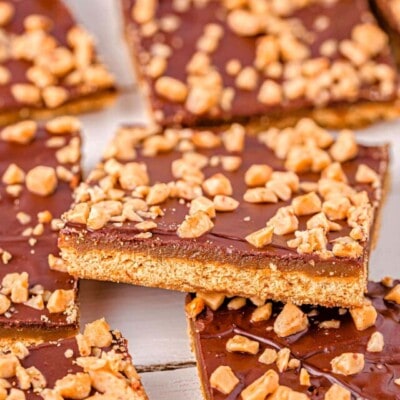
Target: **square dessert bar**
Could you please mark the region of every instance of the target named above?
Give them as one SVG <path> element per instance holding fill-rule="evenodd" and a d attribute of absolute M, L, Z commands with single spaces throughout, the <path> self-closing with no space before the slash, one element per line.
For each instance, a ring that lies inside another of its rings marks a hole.
<path fill-rule="evenodd" d="M 67 7 L 59 0 L 11 0 L 0 2 L 0 13 L 0 125 L 5 125 L 21 119 L 30 118 L 47 118 L 58 114 L 82 112 L 103 107 L 115 97 L 114 79 L 103 64 L 98 60 L 94 46 L 94 40 L 75 20 Z"/>
<path fill-rule="evenodd" d="M 238 297 L 224 300 L 223 296 L 213 295 L 194 297 L 188 294 L 186 307 L 193 350 L 196 354 L 199 374 L 205 400 L 239 399 L 244 400 L 256 399 L 281 400 L 285 399 L 302 400 L 336 400 L 377 399 L 394 400 L 400 398 L 400 365 L 399 348 L 400 286 L 398 280 L 392 288 L 393 281 L 386 279 L 384 284 L 372 282 L 368 284 L 368 294 L 362 307 L 351 309 L 303 306 L 299 308 L 292 304 L 283 305 L 279 303 L 253 304 L 248 300 Z"/>
<path fill-rule="evenodd" d="M 73 189 L 79 184 L 81 178 L 80 159 L 81 155 L 80 122 L 73 117 L 58 117 L 41 126 L 33 121 L 25 121 L 0 129 L 0 217 L 2 222 L 0 226 L 0 345 L 6 345 L 9 341 L 22 340 L 29 342 L 35 342 L 46 339 L 50 340 L 73 334 L 78 327 L 77 280 L 68 275 L 59 255 L 57 244 L 57 233 L 62 223 L 60 216 L 71 205 Z"/>
<path fill-rule="evenodd" d="M 176 125 L 195 126 L 225 122 L 253 122 L 257 125 L 291 126 L 301 117 L 311 117 L 324 126 L 337 128 L 363 125 L 382 118 L 392 118 L 400 113 L 396 105 L 397 75 L 387 36 L 379 27 L 371 12 L 368 0 L 298 1 L 222 1 L 212 0 L 200 1 L 178 0 L 122 0 L 125 22 L 125 32 L 139 80 L 145 90 L 151 115 L 158 124 L 169 126 Z"/>
<path fill-rule="evenodd" d="M 131 400 L 147 400 L 146 394 L 128 352 L 127 343 L 119 331 L 110 331 L 109 325 L 102 319 L 86 325 L 84 333 L 66 339 L 45 343 L 27 348 L 20 342 L 15 343 L 10 351 L 0 354 L 0 374 L 1 380 L 0 393 L 3 399 L 47 400 L 78 399 Z"/>
<path fill-rule="evenodd" d="M 208 291 L 302 303 L 348 306 L 361 305 L 366 288 L 368 257 L 375 230 L 376 215 L 381 206 L 388 164 L 388 146 L 360 146 L 351 131 L 341 131 L 336 139 L 309 119 L 302 119 L 295 127 L 282 130 L 272 128 L 256 137 L 247 135 L 244 126 L 235 124 L 219 130 L 165 129 L 136 127 L 120 129 L 103 160 L 75 193 L 75 204 L 64 216 L 66 226 L 60 231 L 59 246 L 69 272 L 78 277 L 129 283 L 187 291 Z"/>

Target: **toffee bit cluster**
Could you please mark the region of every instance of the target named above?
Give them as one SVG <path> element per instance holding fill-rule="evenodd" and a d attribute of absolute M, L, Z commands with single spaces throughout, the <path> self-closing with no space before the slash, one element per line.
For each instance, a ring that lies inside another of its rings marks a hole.
<path fill-rule="evenodd" d="M 308 319 L 318 315 L 319 311 L 314 308 L 306 314 L 302 309 L 289 302 L 277 313 L 273 311 L 275 306 L 272 302 L 266 302 L 256 298 L 247 300 L 241 297 L 235 297 L 227 298 L 224 294 L 198 292 L 194 298 L 186 304 L 186 312 L 189 318 L 194 319 L 207 307 L 214 311 L 224 307 L 233 312 L 242 309 L 248 304 L 256 306 L 250 315 L 249 319 L 252 324 L 269 321 L 274 318 L 271 328 L 278 337 L 284 338 L 305 331 L 311 323 Z M 301 361 L 293 357 L 290 348 L 284 347 L 278 350 L 268 347 L 260 352 L 260 342 L 250 337 L 238 334 L 226 339 L 225 349 L 229 353 L 236 353 L 249 356 L 256 356 L 259 363 L 267 365 L 275 365 L 280 374 L 288 370 L 298 371 L 300 386 L 311 387 L 312 373 L 302 366 Z M 277 399 L 286 398 L 302 400 L 309 399 L 306 395 L 279 384 L 279 374 L 271 369 L 242 390 L 240 394 L 242 399 L 253 399 L 254 393 L 262 393 L 263 397 L 271 394 L 271 399 Z M 339 375 L 350 376 L 360 374 L 365 368 L 365 357 L 363 353 L 355 353 L 347 352 L 333 358 L 330 363 L 332 372 Z M 238 377 L 229 365 L 220 365 L 211 373 L 209 381 L 210 387 L 228 396 L 240 382 Z M 375 308 L 369 300 L 365 299 L 363 306 L 355 308 L 349 310 L 355 327 L 359 332 L 375 326 L 378 314 Z M 365 349 L 367 353 L 381 353 L 385 345 L 384 336 L 378 330 L 371 334 Z M 351 391 L 337 384 L 333 384 L 325 394 L 324 400 L 348 400 L 351 396 Z M 382 285 L 391 287 L 384 299 L 389 302 L 400 304 L 400 283 L 393 287 L 393 282 L 387 279 L 383 280 Z M 340 329 L 340 320 L 327 320 L 319 323 L 318 327 L 321 331 L 321 336 L 326 329 Z M 339 310 L 339 314 L 343 315 L 348 310 Z"/>
<path fill-rule="evenodd" d="M 356 258 L 362 256 L 364 249 L 363 243 L 368 240 L 375 207 L 366 190 L 359 190 L 351 184 L 342 167 L 343 163 L 357 159 L 359 149 L 352 131 L 341 131 L 336 139 L 331 134 L 308 119 L 301 119 L 295 127 L 281 130 L 273 128 L 259 135 L 259 141 L 274 152 L 276 158 L 268 162 L 283 164 L 282 170 L 273 169 L 270 165 L 255 163 L 248 167 L 243 167 L 243 155 L 248 139 L 243 125 L 234 124 L 224 131 L 217 133 L 208 130 L 172 129 L 161 131 L 157 128 L 122 128 L 105 155 L 104 161 L 90 174 L 88 183 L 82 184 L 75 193 L 75 204 L 64 217 L 65 221 L 82 224 L 93 230 L 101 229 L 109 223 L 119 224 L 132 223 L 139 232 L 137 238 L 151 238 L 164 214 L 163 206 L 171 198 L 188 205 L 188 214 L 176 230 L 178 237 L 189 239 L 197 238 L 212 231 L 220 213 L 232 213 L 246 203 L 259 204 L 265 207 L 281 203 L 275 215 L 267 221 L 265 227 L 248 234 L 244 239 L 257 248 L 263 248 L 274 242 L 274 236 L 295 235 L 286 243 L 300 253 L 315 253 L 325 258 L 337 256 Z M 171 152 L 179 154 L 169 166 L 173 181 L 152 183 L 148 168 L 157 156 Z M 381 182 L 378 172 L 360 162 L 354 178 L 359 187 L 370 186 L 377 197 Z M 235 197 L 235 189 L 229 177 L 231 171 L 241 175 L 247 189 L 242 198 Z M 350 229 L 349 235 L 336 237 L 330 244 L 327 233 L 341 231 L 346 224 Z M 312 182 L 302 180 L 302 174 L 313 173 L 317 179 Z M 299 217 L 307 217 L 306 230 L 299 230 Z M 207 167 L 217 168 L 217 172 L 207 176 L 204 172 Z"/>
<path fill-rule="evenodd" d="M 76 355 L 71 347 L 65 351 L 64 356 L 79 367 L 80 372 L 73 373 L 65 370 L 65 375 L 56 380 L 53 387 L 49 386 L 45 376 L 35 365 L 25 367 L 26 364 L 30 364 L 30 356 L 36 352 L 40 353 L 40 348 L 27 348 L 20 342 L 16 342 L 12 347 L 11 351 L 6 353 L 0 353 L 0 397 L 5 399 L 26 400 L 26 394 L 32 391 L 45 400 L 82 399 L 106 399 L 117 398 L 123 400 L 136 398 L 137 394 L 142 391 L 140 380 L 126 352 L 125 346 L 121 345 L 119 332 L 111 332 L 106 320 L 102 319 L 86 325 L 83 335 L 79 334 L 75 337 L 76 343 L 73 347 L 78 349 Z M 55 342 L 53 346 L 62 346 L 64 341 Z"/>
<path fill-rule="evenodd" d="M 18 33 L 7 30 L 7 26 L 11 23 L 17 10 L 18 5 L 10 1 L 2 1 L 0 8 L 0 86 L 9 85 L 11 94 L 17 103 L 28 106 L 54 108 L 61 106 L 70 100 L 73 91 L 86 95 L 101 89 L 111 88 L 114 84 L 114 79 L 104 66 L 96 58 L 93 39 L 81 26 L 73 26 L 67 33 L 66 38 L 67 45 L 62 45 L 52 33 L 54 26 L 53 21 L 46 16 L 38 14 L 33 14 L 26 16 L 23 22 L 23 31 Z M 30 67 L 26 69 L 24 82 L 18 83 L 11 70 L 7 68 L 7 63 L 14 60 L 28 63 Z"/>
<path fill-rule="evenodd" d="M 192 8 L 207 7 L 210 1 L 172 1 L 172 13 L 158 12 L 158 1 L 147 1 L 135 1 L 131 13 L 139 36 L 151 43 L 139 59 L 144 75 L 151 81 L 156 95 L 173 103 L 180 104 L 190 113 L 196 115 L 214 115 L 221 111 L 229 112 L 235 99 L 244 91 L 254 93 L 254 99 L 268 108 L 302 99 L 310 104 L 320 107 L 333 102 L 345 101 L 352 102 L 359 98 L 361 90 L 367 86 L 374 86 L 382 98 L 390 98 L 396 91 L 396 73 L 392 66 L 380 61 L 379 56 L 388 52 L 388 38 L 370 14 L 364 15 L 347 36 L 339 41 L 332 32 L 316 50 L 316 37 L 322 33 L 326 35 L 334 21 L 324 15 L 316 16 L 313 27 L 307 27 L 295 12 L 315 4 L 325 7 L 334 7 L 335 0 L 305 1 L 286 0 L 248 1 L 222 1 L 217 19 L 205 24 L 196 44 L 195 49 L 185 67 L 186 78 L 166 75 L 168 67 L 178 62 L 174 57 L 175 45 L 178 49 L 184 42 L 184 31 L 180 29 L 185 14 Z M 238 56 L 227 61 L 225 65 L 216 64 L 214 55 L 221 51 L 224 36 L 235 34 L 239 39 L 243 37 L 254 40 L 255 50 L 252 63 L 246 66 Z M 174 35 L 175 40 L 165 40 L 166 35 Z M 234 78 L 234 84 L 226 84 Z"/>

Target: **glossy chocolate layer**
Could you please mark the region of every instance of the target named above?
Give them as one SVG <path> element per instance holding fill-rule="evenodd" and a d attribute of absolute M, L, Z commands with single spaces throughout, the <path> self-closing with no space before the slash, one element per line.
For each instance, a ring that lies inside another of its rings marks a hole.
<path fill-rule="evenodd" d="M 215 264 L 233 264 L 239 267 L 264 268 L 270 261 L 277 263 L 278 268 L 285 271 L 304 271 L 313 275 L 328 276 L 358 276 L 364 267 L 365 258 L 369 251 L 370 242 L 364 242 L 364 256 L 357 259 L 344 258 L 332 260 L 324 260 L 317 255 L 298 254 L 296 250 L 287 246 L 287 240 L 294 238 L 293 234 L 281 236 L 274 235 L 272 243 L 264 248 L 258 249 L 248 243 L 244 238 L 249 234 L 265 226 L 266 222 L 276 213 L 277 209 L 291 203 L 282 201 L 277 203 L 259 204 L 248 203 L 242 200 L 247 187 L 244 181 L 244 173 L 253 164 L 268 164 L 275 170 L 284 170 L 283 161 L 278 159 L 271 150 L 264 145 L 255 137 L 247 136 L 244 152 L 239 154 L 242 158 L 242 166 L 235 172 L 225 172 L 219 167 L 206 167 L 203 171 L 206 177 L 222 171 L 231 181 L 233 189 L 233 197 L 240 201 L 240 205 L 234 212 L 218 213 L 212 231 L 196 239 L 180 239 L 175 231 L 188 212 L 188 206 L 177 199 L 170 199 L 160 205 L 166 215 L 156 219 L 158 226 L 153 231 L 153 237 L 149 239 L 137 239 L 134 234 L 141 232 L 134 227 L 135 223 L 125 222 L 120 226 L 115 226 L 111 223 L 101 229 L 94 231 L 87 230 L 84 226 L 69 222 L 62 232 L 64 238 L 71 236 L 75 247 L 80 250 L 102 249 L 127 250 L 146 254 L 150 252 L 152 256 L 157 258 L 170 257 L 181 259 L 195 258 L 200 262 L 211 262 Z M 346 162 L 342 166 L 351 186 L 358 190 L 366 190 L 379 208 L 381 197 L 380 190 L 376 191 L 369 185 L 355 183 L 355 174 L 360 164 L 366 164 L 378 173 L 383 183 L 386 175 L 388 164 L 388 148 L 384 146 L 368 147 L 360 146 L 358 156 L 353 160 Z M 162 153 L 153 158 L 143 156 L 139 149 L 136 161 L 146 162 L 152 184 L 159 182 L 169 182 L 174 180 L 171 171 L 171 162 L 181 157 L 181 153 L 176 152 Z M 328 241 L 340 236 L 349 235 L 350 227 L 343 222 L 343 228 L 338 232 L 329 232 Z M 208 156 L 217 155 L 227 155 L 223 147 L 213 150 L 200 150 L 199 152 Z M 299 174 L 301 181 L 317 181 L 321 175 L 316 173 Z M 299 218 L 299 230 L 305 229 L 309 216 Z M 329 242 L 328 249 L 333 245 Z M 70 245 L 64 241 L 65 246 Z"/>
<path fill-rule="evenodd" d="M 257 93 L 264 79 L 259 79 L 256 90 L 242 90 L 235 87 L 235 76 L 228 75 L 225 70 L 225 66 L 230 59 L 238 59 L 243 66 L 252 66 L 254 61 L 257 37 L 240 37 L 230 30 L 225 21 L 226 11 L 219 1 L 212 0 L 199 7 L 192 6 L 186 11 L 178 14 L 173 8 L 173 2 L 169 0 L 159 0 L 156 18 L 174 15 L 180 16 L 180 25 L 175 32 L 158 32 L 153 36 L 145 37 L 140 34 L 140 28 L 132 18 L 131 10 L 136 0 L 122 0 L 126 25 L 126 34 L 131 48 L 132 56 L 142 78 L 150 89 L 148 94 L 153 111 L 161 111 L 164 116 L 156 121 L 164 125 L 179 124 L 193 126 L 233 120 L 242 121 L 260 117 L 280 118 L 293 115 L 298 111 L 306 111 L 314 107 L 311 101 L 303 97 L 293 100 L 285 100 L 279 105 L 269 106 L 261 104 L 257 99 Z M 172 53 L 168 60 L 168 66 L 163 75 L 173 77 L 186 82 L 186 67 L 190 59 L 196 51 L 196 43 L 202 34 L 205 26 L 210 23 L 217 23 L 224 27 L 224 35 L 218 48 L 211 56 L 212 62 L 222 76 L 224 87 L 234 87 L 236 93 L 230 110 L 218 109 L 204 115 L 197 116 L 191 113 L 181 104 L 169 101 L 157 94 L 154 88 L 154 80 L 144 74 L 146 61 L 154 43 L 164 43 L 172 48 Z M 339 0 L 330 5 L 313 4 L 297 11 L 289 17 L 300 20 L 313 39 L 309 46 L 312 58 L 321 56 L 320 47 L 328 38 L 339 41 L 351 37 L 351 30 L 359 23 L 376 20 L 371 13 L 367 0 Z M 378 92 L 376 84 L 362 86 L 356 98 L 349 102 L 331 100 L 327 106 L 332 107 L 361 102 L 382 102 L 394 100 L 396 94 L 383 95 Z M 388 46 L 385 52 L 376 57 L 377 62 L 393 66 L 395 65 Z M 316 20 L 322 16 L 326 16 L 330 22 L 328 28 L 319 33 L 316 27 Z M 336 54 L 330 60 L 340 59 L 340 55 Z"/>
<path fill-rule="evenodd" d="M 254 323 L 249 321 L 255 306 L 248 304 L 238 311 L 228 311 L 225 304 L 217 312 L 207 308 L 194 320 L 190 321 L 191 334 L 193 338 L 203 385 L 207 400 L 239 399 L 241 390 L 271 368 L 277 370 L 275 364 L 267 365 L 258 362 L 258 357 L 267 347 L 278 350 L 287 347 L 291 350 L 291 356 L 301 361 L 301 367 L 306 368 L 311 376 L 311 388 L 299 384 L 299 368 L 281 373 L 279 377 L 280 385 L 284 385 L 306 394 L 313 400 L 323 400 L 326 392 L 334 382 L 342 386 L 352 392 L 352 399 L 361 398 L 371 400 L 394 400 L 400 398 L 400 387 L 393 382 L 400 376 L 400 339 L 399 330 L 400 306 L 393 302 L 382 299 L 391 290 L 378 283 L 370 282 L 368 286 L 369 291 L 368 295 L 379 314 L 375 326 L 362 331 L 357 331 L 348 311 L 342 316 L 338 309 L 316 308 L 318 315 L 309 317 L 310 325 L 306 331 L 281 339 L 271 330 L 276 316 L 283 306 L 279 303 L 273 303 L 273 316 L 269 321 Z M 365 355 L 365 367 L 361 373 L 350 376 L 331 373 L 330 361 L 345 352 L 361 353 Z M 210 375 L 219 365 L 229 365 L 241 382 L 228 397 L 211 388 L 209 384 Z M 228 353 L 225 348 L 227 340 L 236 334 L 240 334 L 260 343 L 260 350 L 256 356 L 239 353 Z M 372 353 L 366 351 L 367 343 L 372 333 L 377 331 L 383 334 L 385 345 L 382 352 Z M 320 329 L 318 323 L 332 319 L 340 321 L 340 329 Z M 302 307 L 303 311 L 310 312 L 311 307 Z M 187 302 L 193 297 L 188 295 Z"/>
<path fill-rule="evenodd" d="M 3 175 L 10 163 L 14 163 L 26 173 L 31 169 L 37 166 L 50 166 L 54 168 L 61 165 L 73 173 L 73 181 L 65 182 L 59 179 L 57 187 L 54 193 L 45 197 L 33 194 L 22 183 L 22 191 L 18 197 L 14 197 L 8 194 L 4 183 L 0 183 L 0 218 L 2 222 L 0 226 L 0 248 L 10 253 L 12 257 L 6 265 L 0 264 L 0 284 L 5 275 L 15 272 L 28 272 L 30 288 L 36 285 L 42 285 L 44 289 L 52 292 L 57 289 L 73 290 L 78 291 L 78 282 L 66 273 L 50 270 L 48 259 L 49 253 L 57 257 L 59 252 L 57 245 L 57 232 L 53 230 L 50 223 L 44 223 L 44 232 L 39 235 L 29 234 L 25 236 L 24 231 L 37 225 L 39 212 L 49 211 L 54 219 L 58 219 L 69 206 L 72 200 L 72 191 L 81 179 L 80 162 L 80 156 L 76 163 L 61 164 L 57 161 L 56 152 L 62 147 L 69 144 L 73 138 L 79 138 L 78 132 L 62 135 L 53 135 L 47 132 L 44 127 L 39 127 L 34 140 L 28 144 L 17 144 L 4 141 L 0 139 L 0 177 Z M 63 313 L 50 314 L 47 309 L 39 310 L 20 304 L 13 303 L 8 313 L 0 316 L 0 329 L 7 329 L 13 336 L 18 328 L 24 336 L 30 330 L 39 337 L 49 329 L 75 329 L 78 325 L 77 320 L 70 321 Z M 64 145 L 56 148 L 49 148 L 47 143 L 54 138 L 64 139 Z M 22 224 L 17 219 L 17 215 L 20 211 L 26 214 L 32 219 L 26 224 Z M 45 330 L 41 334 L 40 329 Z"/>
<path fill-rule="evenodd" d="M 52 26 L 48 33 L 55 38 L 60 46 L 69 47 L 67 43 L 67 34 L 70 29 L 77 24 L 68 7 L 67 8 L 61 0 L 10 0 L 15 8 L 15 13 L 11 20 L 3 28 L 7 34 L 19 35 L 24 32 L 24 19 L 33 14 L 41 15 L 47 17 L 52 21 Z M 0 112 L 15 112 L 22 109 L 41 109 L 46 108 L 40 103 L 31 105 L 22 104 L 13 97 L 11 90 L 11 85 L 18 83 L 31 83 L 26 76 L 27 71 L 33 64 L 24 60 L 9 59 L 2 63 L 11 72 L 11 80 L 6 84 L 0 85 Z M 88 85 L 71 85 L 61 81 L 60 85 L 68 91 L 68 98 L 66 103 L 72 102 L 82 99 L 89 98 L 96 94 L 110 91 L 113 92 L 115 88 L 103 89 Z"/>

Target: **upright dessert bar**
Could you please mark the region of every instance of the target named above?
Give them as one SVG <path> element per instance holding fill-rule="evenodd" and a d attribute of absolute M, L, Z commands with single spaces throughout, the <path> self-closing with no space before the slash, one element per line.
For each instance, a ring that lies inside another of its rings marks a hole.
<path fill-rule="evenodd" d="M 351 310 L 304 306 L 300 309 L 292 304 L 267 303 L 254 305 L 248 300 L 238 297 L 226 299 L 217 296 L 195 297 L 188 295 L 186 308 L 188 313 L 191 340 L 197 357 L 198 369 L 205 400 L 244 400 L 257 399 L 280 400 L 284 399 L 303 400 L 334 400 L 377 399 L 394 400 L 400 398 L 400 361 L 399 346 L 400 288 L 399 281 L 386 280 L 382 283 L 370 282 L 368 294 L 364 306 Z"/>
<path fill-rule="evenodd" d="M 0 371 L 1 381 L 0 394 L 4 399 L 47 400 L 73 399 L 92 400 L 97 399 L 112 400 L 147 400 L 146 394 L 128 352 L 127 343 L 119 331 L 112 331 L 104 319 L 87 324 L 83 333 L 70 338 L 51 342 L 28 348 L 19 342 L 15 343 L 10 351 L 5 353 L 0 353 Z"/>
<path fill-rule="evenodd" d="M 303 119 L 295 127 L 282 130 L 273 128 L 256 137 L 247 135 L 244 126 L 235 124 L 219 130 L 165 129 L 134 127 L 121 129 L 108 149 L 103 162 L 94 169 L 86 181 L 75 193 L 75 205 L 65 215 L 66 226 L 61 230 L 59 244 L 69 272 L 76 277 L 122 282 L 187 291 L 206 291 L 330 306 L 354 306 L 362 303 L 367 281 L 368 258 L 375 231 L 375 222 L 384 196 L 388 162 L 388 146 L 364 146 L 357 143 L 351 131 L 341 131 L 336 139 L 309 119 Z"/>
<path fill-rule="evenodd" d="M 59 257 L 57 245 L 57 234 L 61 223 L 60 216 L 69 207 L 72 200 L 72 192 L 81 179 L 80 160 L 80 125 L 78 120 L 72 117 L 58 117 L 41 126 L 32 121 L 25 121 L 3 128 L 0 132 L 0 219 L 0 345 L 5 345 L 11 341 L 20 340 L 34 342 L 46 339 L 50 340 L 73 334 L 78 326 L 77 281 L 67 274 L 64 266 Z"/>
<path fill-rule="evenodd" d="M 56 114 L 81 112 L 102 107 L 112 100 L 115 94 L 114 79 L 103 64 L 98 60 L 94 46 L 93 39 L 82 27 L 78 26 L 70 12 L 61 0 L 11 0 L 0 2 L 0 125 L 4 125 L 19 119 L 31 117 L 36 118 L 51 117 Z"/>
<path fill-rule="evenodd" d="M 152 117 L 159 124 L 169 126 L 176 124 L 191 126 L 236 121 L 291 126 L 301 117 L 311 117 L 322 125 L 337 128 L 363 125 L 382 118 L 392 118 L 400 113 L 396 105 L 397 75 L 386 35 L 379 27 L 370 9 L 368 0 L 264 1 L 226 1 L 208 0 L 204 1 L 174 0 L 122 0 L 125 22 L 125 32 L 139 79 L 145 91 Z"/>

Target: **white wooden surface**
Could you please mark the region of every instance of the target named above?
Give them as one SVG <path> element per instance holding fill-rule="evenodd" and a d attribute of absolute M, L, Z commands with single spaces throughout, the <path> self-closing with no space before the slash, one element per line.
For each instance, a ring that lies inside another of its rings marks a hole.
<path fill-rule="evenodd" d="M 129 341 L 130 349 L 139 370 L 152 372 L 142 372 L 143 381 L 151 400 L 200 400 L 201 396 L 194 363 L 194 358 L 190 351 L 183 308 L 184 295 L 180 293 L 108 283 L 84 281 L 81 285 L 81 301 L 82 323 L 105 316 L 112 326 L 121 330 Z M 129 57 L 122 36 L 119 5 L 117 0 L 66 0 L 82 23 L 89 28 L 97 39 L 98 47 L 103 58 L 115 73 L 123 92 L 115 106 L 103 111 L 82 116 L 85 135 L 84 153 L 85 157 L 84 164 L 86 172 L 94 166 L 118 126 L 123 123 L 144 122 L 146 118 L 140 95 L 136 90 Z M 400 122 L 381 123 L 360 132 L 358 137 L 368 143 L 392 142 L 392 189 L 384 208 L 380 237 L 377 248 L 371 257 L 370 268 L 372 279 L 378 279 L 385 275 L 400 276 L 398 265 L 400 258 Z"/>

